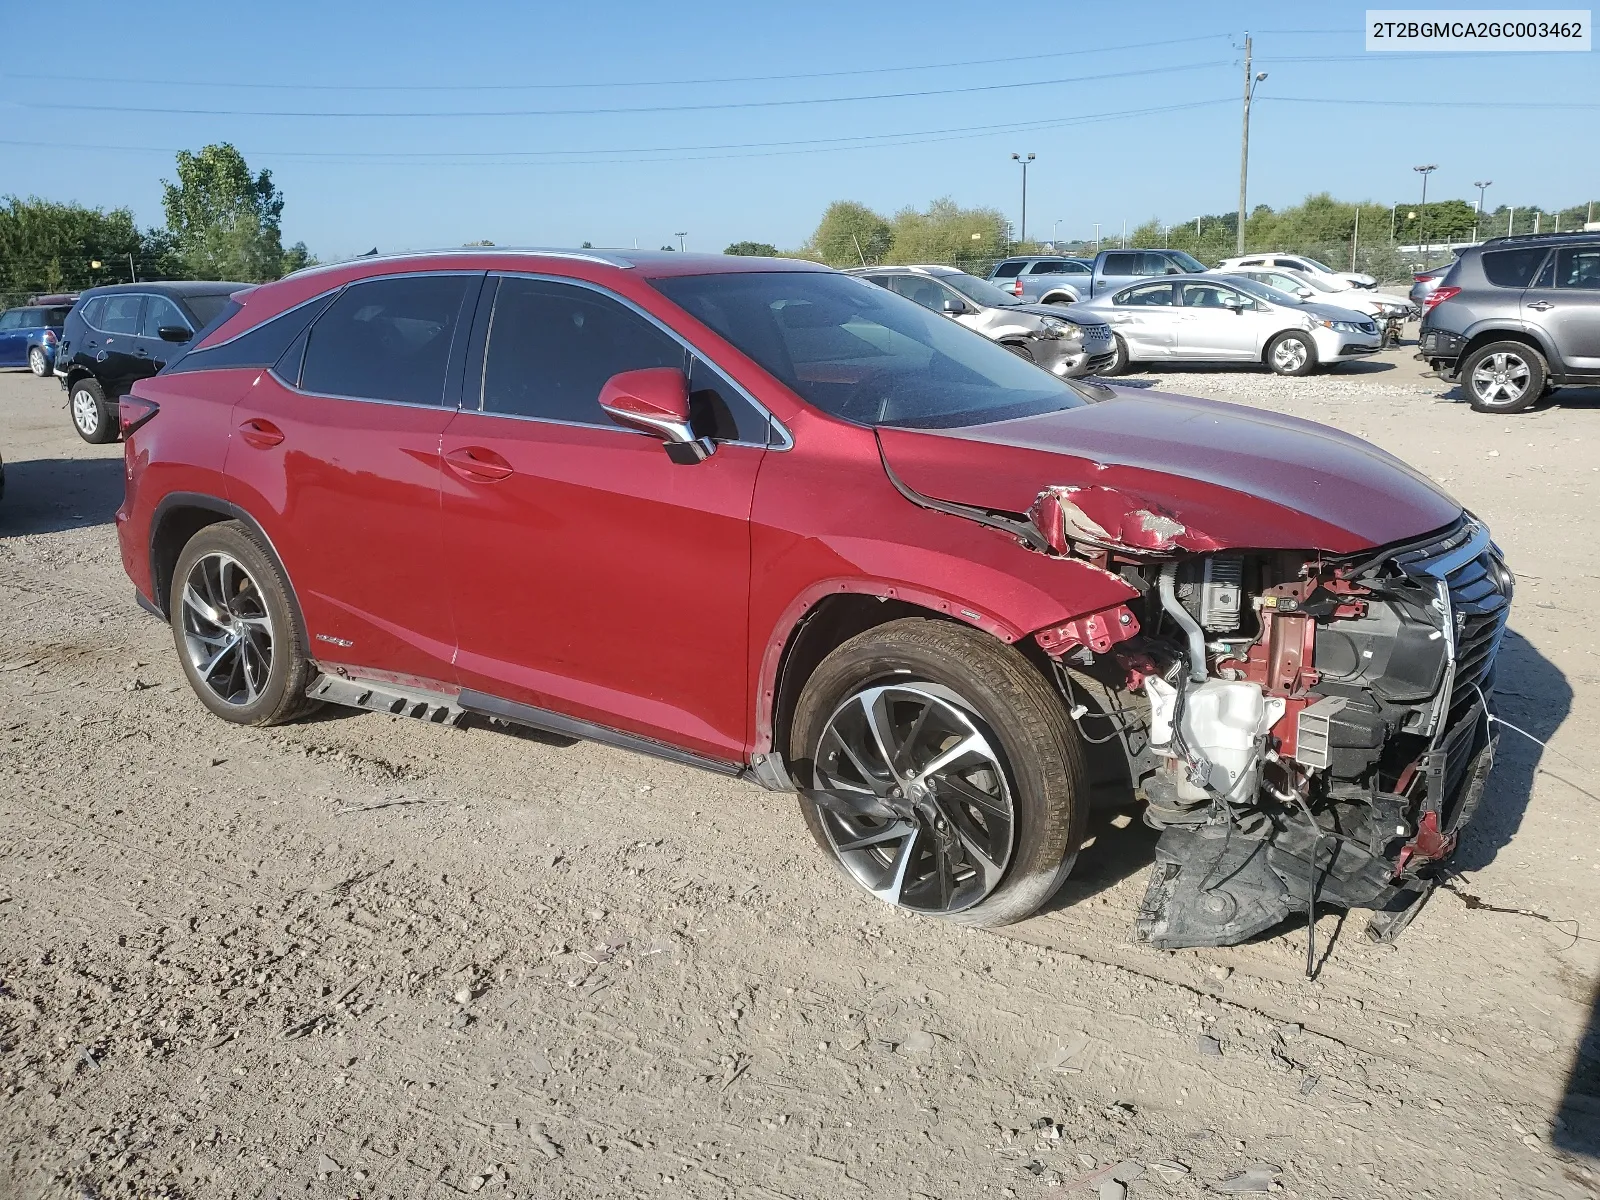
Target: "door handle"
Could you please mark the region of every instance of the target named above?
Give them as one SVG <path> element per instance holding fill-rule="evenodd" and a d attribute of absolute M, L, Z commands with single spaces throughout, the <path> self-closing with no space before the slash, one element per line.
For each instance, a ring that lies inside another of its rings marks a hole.
<path fill-rule="evenodd" d="M 1540 300 L 1529 304 L 1528 307 L 1533 310 L 1543 312 L 1555 307 L 1552 303 Z"/>
<path fill-rule="evenodd" d="M 493 482 L 505 479 L 514 473 L 514 468 L 503 457 L 491 450 L 482 447 L 468 446 L 449 451 L 444 456 L 445 461 L 456 473 L 469 480 L 477 482 Z"/>
<path fill-rule="evenodd" d="M 284 441 L 285 436 L 279 428 L 269 421 L 257 418 L 244 421 L 239 428 L 243 439 L 248 445 L 260 449 L 273 448 Z"/>

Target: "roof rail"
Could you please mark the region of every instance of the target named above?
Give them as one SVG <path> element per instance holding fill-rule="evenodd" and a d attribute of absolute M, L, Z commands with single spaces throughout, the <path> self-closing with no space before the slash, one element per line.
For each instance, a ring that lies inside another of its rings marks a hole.
<path fill-rule="evenodd" d="M 1596 235 L 1579 231 L 1569 231 L 1567 232 L 1546 232 L 1515 235 L 1505 235 L 1488 238 L 1481 244 L 1485 246 L 1531 242 L 1539 242 L 1558 239 L 1591 239 Z"/>

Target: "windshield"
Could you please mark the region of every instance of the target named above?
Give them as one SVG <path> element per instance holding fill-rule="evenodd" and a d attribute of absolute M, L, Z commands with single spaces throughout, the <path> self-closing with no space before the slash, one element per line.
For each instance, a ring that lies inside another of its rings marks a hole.
<path fill-rule="evenodd" d="M 1330 274 L 1336 274 L 1334 269 L 1314 259 L 1306 258 L 1305 261 L 1314 268 L 1320 271 Z"/>
<path fill-rule="evenodd" d="M 651 281 L 659 291 L 733 344 L 808 403 L 829 414 L 865 425 L 947 429 L 1081 407 L 1086 401 L 1075 388 L 976 333 L 866 280 L 830 272 L 760 272 L 671 277 Z"/>
<path fill-rule="evenodd" d="M 976 303 L 986 307 L 1005 307 L 1026 304 L 1030 301 L 1005 292 L 986 281 L 964 273 L 934 275 L 939 281 L 953 288 Z"/>
<path fill-rule="evenodd" d="M 1208 270 L 1203 264 L 1193 257 L 1184 252 L 1176 250 L 1169 250 L 1165 252 L 1170 258 L 1181 266 L 1187 271 L 1193 273 L 1199 273 Z"/>
<path fill-rule="evenodd" d="M 1228 282 L 1239 289 L 1259 299 L 1283 305 L 1298 305 L 1303 303 L 1299 298 L 1247 277 L 1229 275 Z"/>

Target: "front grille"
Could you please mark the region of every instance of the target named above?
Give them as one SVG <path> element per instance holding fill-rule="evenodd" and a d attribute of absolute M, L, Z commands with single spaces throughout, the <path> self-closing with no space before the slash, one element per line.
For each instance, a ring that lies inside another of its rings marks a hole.
<path fill-rule="evenodd" d="M 1451 728 L 1469 709 L 1479 692 L 1488 693 L 1495 659 L 1509 614 L 1509 599 L 1500 581 L 1506 577 L 1484 526 L 1472 520 L 1463 520 L 1444 537 L 1420 548 L 1409 549 L 1396 556 L 1395 563 L 1405 574 L 1435 590 L 1441 580 L 1447 589 L 1434 606 L 1448 624 L 1453 641 L 1453 668 L 1448 703 L 1439 705 L 1433 726 Z"/>

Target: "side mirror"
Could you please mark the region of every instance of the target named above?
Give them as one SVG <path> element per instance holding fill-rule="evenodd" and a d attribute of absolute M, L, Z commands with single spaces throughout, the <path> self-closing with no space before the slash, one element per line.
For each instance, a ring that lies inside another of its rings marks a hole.
<path fill-rule="evenodd" d="M 1245 302 L 1237 298 L 1227 298 L 1222 301 L 1222 306 L 1234 312 L 1236 315 L 1242 313 L 1246 307 Z"/>
<path fill-rule="evenodd" d="M 1169 265 L 1164 273 L 1167 275 L 1177 275 L 1186 273 L 1180 267 L 1173 265 Z"/>
<path fill-rule="evenodd" d="M 190 330 L 182 326 L 161 326 L 158 330 L 158 335 L 162 341 L 177 343 L 183 343 L 189 341 L 193 335 Z"/>
<path fill-rule="evenodd" d="M 963 301 L 953 298 L 946 298 L 941 305 L 941 311 L 948 315 L 960 315 L 970 311 Z"/>
<path fill-rule="evenodd" d="M 1302 287 L 1297 289 L 1295 294 L 1302 299 L 1309 299 L 1313 297 L 1314 293 L 1311 289 Z"/>
<path fill-rule="evenodd" d="M 611 377 L 600 391 L 599 404 L 612 420 L 621 426 L 660 437 L 672 461 L 687 465 L 703 461 L 715 451 L 715 443 L 709 438 L 697 437 L 692 429 L 687 378 L 681 369 L 661 367 L 621 372 Z"/>

